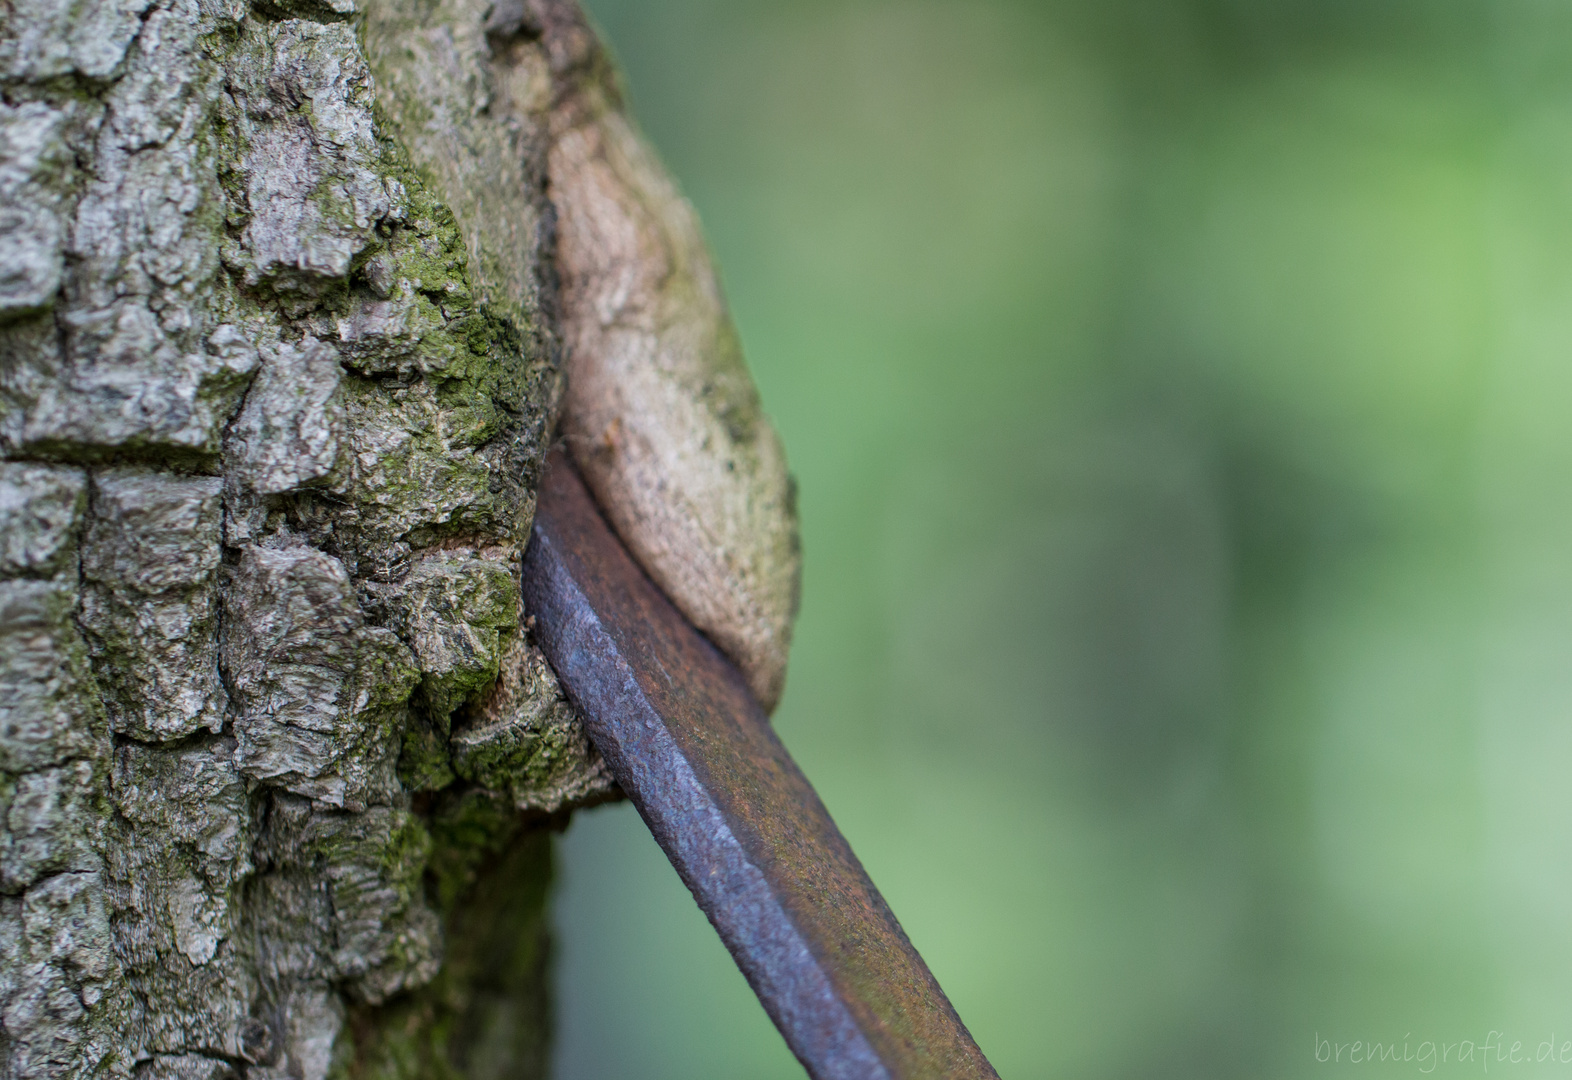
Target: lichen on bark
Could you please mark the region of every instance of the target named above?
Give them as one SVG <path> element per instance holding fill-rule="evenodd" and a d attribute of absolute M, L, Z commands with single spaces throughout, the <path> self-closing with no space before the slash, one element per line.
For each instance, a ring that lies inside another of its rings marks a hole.
<path fill-rule="evenodd" d="M 567 73 L 550 59 L 567 35 L 590 40 L 574 9 L 552 5 L 548 26 L 488 34 L 485 1 L 23 0 L 0 19 L 0 1077 L 540 1076 L 547 1038 L 545 906 L 551 816 L 616 793 L 523 625 L 516 577 L 562 387 L 551 266 L 554 215 L 545 185 L 546 116 Z"/>
<path fill-rule="evenodd" d="M 618 792 L 529 633 L 517 580 L 545 449 L 562 423 L 615 528 L 677 604 L 738 662 L 766 705 L 779 695 L 796 596 L 797 536 L 785 460 L 749 380 L 694 218 L 623 115 L 609 63 L 572 0 L 25 0 L 0 7 L 0 1077 L 278 1078 L 543 1076 L 549 1029 L 545 903 L 552 822 Z"/>

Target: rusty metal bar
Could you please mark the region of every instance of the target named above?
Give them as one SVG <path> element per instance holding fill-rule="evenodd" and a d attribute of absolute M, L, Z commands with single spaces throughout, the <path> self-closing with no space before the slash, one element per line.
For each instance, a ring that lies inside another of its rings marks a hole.
<path fill-rule="evenodd" d="M 786 1041 L 814 1080 L 916 1080 L 920 1078 L 998 1078 L 734 668 L 674 607 L 637 566 L 603 519 L 564 452 L 558 448 L 547 465 L 524 569 L 524 602 L 542 649 L 585 718 L 592 740 L 719 934 Z"/>

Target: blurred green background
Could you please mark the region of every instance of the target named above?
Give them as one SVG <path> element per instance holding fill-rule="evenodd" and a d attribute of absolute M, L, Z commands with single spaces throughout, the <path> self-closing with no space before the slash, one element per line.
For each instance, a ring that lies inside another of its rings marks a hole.
<path fill-rule="evenodd" d="M 1320 1040 L 1524 1042 L 1572 1040 L 1572 4 L 1541 0 L 1066 0 L 1056 3 L 589 0 L 626 71 L 634 111 L 704 218 L 755 375 L 799 477 L 807 577 L 787 696 L 775 723 L 1000 1073 L 1008 1078 L 1249 1078 L 1412 1074 L 1424 1065 L 1317 1062 Z M 803 1075 L 634 812 L 627 805 L 579 815 L 558 847 L 559 1080 L 767 1078 Z M 1572 1075 L 1572 1064 L 1491 1063 L 1515 1077 Z"/>

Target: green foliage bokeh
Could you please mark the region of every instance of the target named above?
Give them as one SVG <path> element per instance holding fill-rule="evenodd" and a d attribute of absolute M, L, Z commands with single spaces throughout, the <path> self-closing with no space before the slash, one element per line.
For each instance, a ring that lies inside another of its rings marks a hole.
<path fill-rule="evenodd" d="M 775 723 L 1001 1074 L 1009 1078 L 1248 1078 L 1410 1074 L 1419 1064 L 1317 1062 L 1318 1041 L 1540 1042 L 1572 1038 L 1572 21 L 1572 7 L 1530 0 L 1061 0 L 1055 3 L 590 1 L 627 74 L 634 112 L 705 219 L 749 359 L 799 478 L 807 576 L 788 689 Z M 582 814 L 559 847 L 559 1078 L 764 1078 L 802 1075 L 629 807 Z M 1501 1064 L 1516 1077 L 1572 1074 L 1572 1064 Z"/>

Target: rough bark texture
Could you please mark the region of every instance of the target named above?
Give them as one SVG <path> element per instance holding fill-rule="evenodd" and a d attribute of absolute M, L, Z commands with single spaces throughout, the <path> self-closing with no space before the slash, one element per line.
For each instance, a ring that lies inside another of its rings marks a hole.
<path fill-rule="evenodd" d="M 526 1077 L 542 1073 L 547 1035 L 544 904 L 551 845 L 543 821 L 616 792 L 522 623 L 516 571 L 531 522 L 537 470 L 557 419 L 564 324 L 592 343 L 595 333 L 558 315 L 553 255 L 558 199 L 575 214 L 574 251 L 591 253 L 594 213 L 569 190 L 606 137 L 616 154 L 635 153 L 601 52 L 573 6 L 551 0 L 0 0 L 0 1077 Z M 767 458 L 766 522 L 712 499 L 709 547 L 731 545 L 775 590 L 746 613 L 775 637 L 776 657 L 750 639 L 734 646 L 778 693 L 797 572 L 784 465 L 747 381 L 687 211 L 664 187 L 656 217 L 674 221 L 686 264 L 637 288 L 697 290 L 698 306 L 668 296 L 644 332 L 657 347 L 673 333 L 722 342 L 713 380 L 693 374 L 701 340 L 679 375 L 733 442 L 688 457 L 712 471 Z M 562 151 L 566 174 L 550 176 L 552 147 L 566 132 L 591 142 Z M 747 530 L 762 528 L 779 567 L 749 556 Z M 640 192 L 664 183 L 648 161 L 623 180 Z M 708 625 L 725 645 L 725 614 Z"/>

